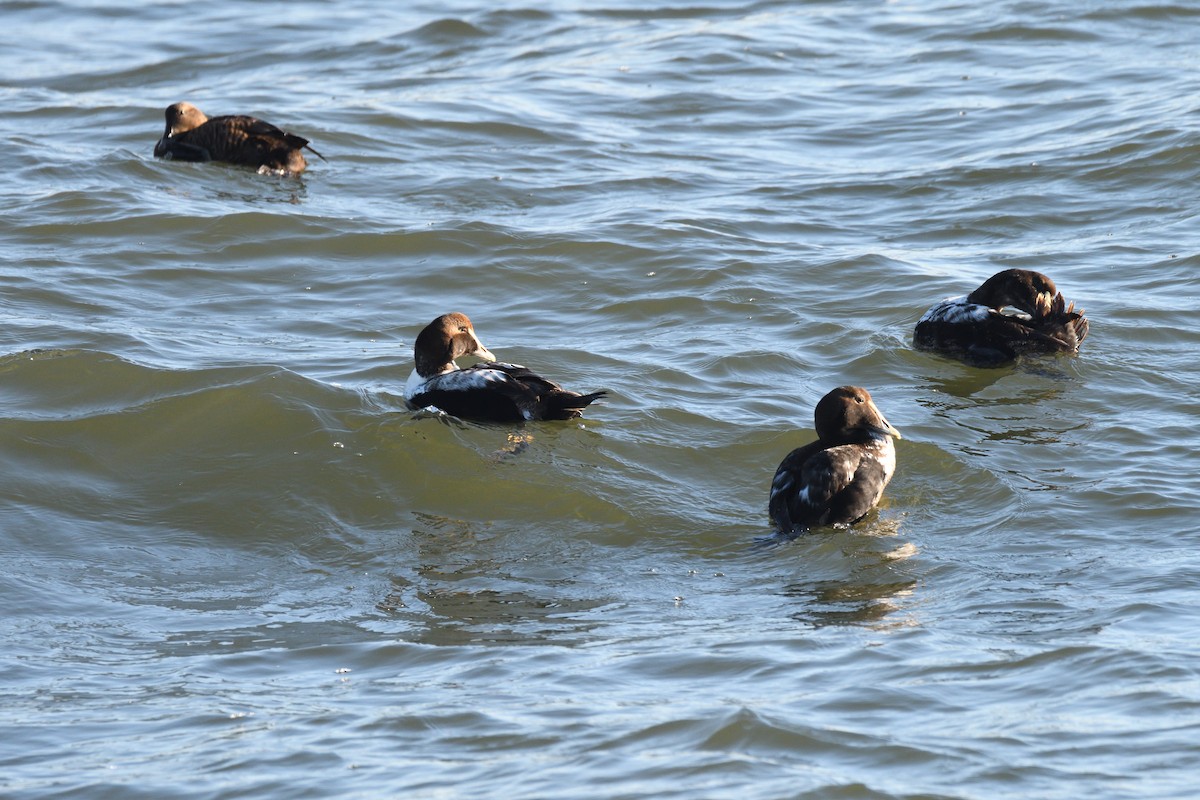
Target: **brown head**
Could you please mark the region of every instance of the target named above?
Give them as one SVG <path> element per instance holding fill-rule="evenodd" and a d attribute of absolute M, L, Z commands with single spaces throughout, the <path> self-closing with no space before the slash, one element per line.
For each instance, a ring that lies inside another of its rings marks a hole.
<path fill-rule="evenodd" d="M 1034 313 L 1040 298 L 1045 294 L 1047 301 L 1058 293 L 1054 283 L 1049 277 L 1036 271 L 1017 269 L 1009 269 L 995 274 L 967 297 L 968 302 L 989 307 L 998 310 L 1010 305 L 1030 314 Z"/>
<path fill-rule="evenodd" d="M 194 129 L 208 121 L 208 117 L 195 106 L 186 102 L 179 102 L 170 106 L 165 110 L 166 126 L 164 136 L 168 138 L 182 134 Z"/>
<path fill-rule="evenodd" d="M 417 337 L 414 347 L 414 356 L 416 371 L 421 377 L 429 377 L 440 373 L 452 366 L 455 359 L 467 355 L 472 355 L 487 361 L 496 361 L 495 356 L 483 346 L 476 335 L 471 322 L 465 314 L 455 312 L 440 316 L 427 325 Z"/>
<path fill-rule="evenodd" d="M 829 392 L 818 402 L 814 414 L 816 432 L 821 440 L 839 443 L 864 443 L 870 440 L 890 437 L 901 438 L 901 434 L 888 423 L 873 401 L 868 391 L 860 387 L 843 386 Z"/>

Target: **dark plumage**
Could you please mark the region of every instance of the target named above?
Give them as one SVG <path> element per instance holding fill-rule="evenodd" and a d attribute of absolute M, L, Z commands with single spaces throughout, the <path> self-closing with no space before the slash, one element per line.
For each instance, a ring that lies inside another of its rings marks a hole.
<path fill-rule="evenodd" d="M 817 404 L 814 417 L 818 440 L 792 451 L 780 464 L 772 482 L 768 507 L 772 523 L 784 534 L 792 536 L 814 527 L 857 522 L 876 505 L 895 470 L 896 460 L 893 438 L 900 438 L 900 433 L 887 422 L 865 389 L 845 385 L 828 393 Z"/>
<path fill-rule="evenodd" d="M 406 384 L 405 398 L 412 409 L 435 407 L 460 418 L 488 422 L 513 422 L 543 420 L 565 420 L 581 416 L 583 408 L 607 394 L 603 391 L 581 394 L 567 390 L 519 365 L 498 362 L 477 338 L 470 320 L 461 312 L 439 316 L 420 332 L 414 346 L 415 367 Z M 487 361 L 459 370 L 454 360 L 467 355 L 477 356 Z"/>
<path fill-rule="evenodd" d="M 1009 269 L 995 274 L 969 295 L 945 300 L 931 307 L 917 323 L 914 334 L 914 346 L 958 358 L 974 366 L 1001 366 L 1026 353 L 1075 353 L 1088 332 L 1089 324 L 1082 311 L 1069 304 L 1047 276 L 1030 270 Z M 1007 313 L 1006 308 L 1017 309 L 1020 313 Z"/>
<path fill-rule="evenodd" d="M 323 156 L 310 146 L 308 140 L 282 130 L 271 124 L 251 116 L 237 115 L 209 118 L 191 103 L 181 102 L 170 106 L 165 110 L 166 124 L 165 132 L 155 146 L 154 155 L 165 159 L 195 162 L 218 161 L 253 167 L 260 173 L 286 175 L 297 174 L 306 169 L 307 163 L 301 151 L 306 148 L 324 160 Z"/>

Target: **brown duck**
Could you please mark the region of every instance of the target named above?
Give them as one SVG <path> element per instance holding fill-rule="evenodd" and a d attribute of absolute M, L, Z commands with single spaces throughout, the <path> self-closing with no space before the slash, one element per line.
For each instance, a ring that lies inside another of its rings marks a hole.
<path fill-rule="evenodd" d="M 944 353 L 977 367 L 1002 367 L 1023 354 L 1077 353 L 1089 330 L 1089 323 L 1082 310 L 1067 302 L 1048 276 L 1031 270 L 1011 269 L 998 272 L 965 297 L 952 297 L 935 304 L 918 321 L 913 335 L 916 348 Z"/>
<path fill-rule="evenodd" d="M 191 103 L 179 102 L 168 107 L 165 112 L 166 122 L 165 132 L 155 146 L 154 155 L 166 159 L 193 162 L 219 161 L 256 168 L 262 174 L 293 175 L 302 172 L 308 164 L 300 150 L 307 149 L 325 160 L 304 138 L 284 131 L 271 124 L 251 116 L 233 115 L 209 118 Z"/>

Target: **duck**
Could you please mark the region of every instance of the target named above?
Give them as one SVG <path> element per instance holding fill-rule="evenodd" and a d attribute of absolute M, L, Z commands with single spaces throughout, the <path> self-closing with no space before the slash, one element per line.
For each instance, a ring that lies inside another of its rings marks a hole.
<path fill-rule="evenodd" d="M 1008 269 L 997 273 L 968 295 L 948 298 L 934 305 L 919 319 L 914 332 L 914 347 L 954 357 L 970 365 L 982 367 L 998 367 L 1011 363 L 1022 354 L 1076 354 L 1090 327 L 1082 308 L 1076 310 L 1073 301 L 1069 305 L 1049 277 L 1039 272 L 1021 269 Z"/>
<path fill-rule="evenodd" d="M 307 149 L 322 159 L 327 160 L 310 145 L 308 140 L 252 116 L 240 115 L 208 117 L 193 104 L 178 101 L 165 109 L 166 126 L 164 133 L 155 145 L 154 156 L 166 159 L 193 162 L 217 161 L 253 167 L 261 174 L 295 175 L 304 171 L 308 165 L 301 150 Z"/>
<path fill-rule="evenodd" d="M 606 390 L 583 394 L 568 390 L 520 365 L 500 362 L 480 341 L 469 318 L 464 313 L 454 312 L 437 317 L 420 332 L 414 344 L 414 368 L 405 385 L 404 397 L 409 407 L 414 410 L 433 407 L 465 420 L 500 423 L 551 420 L 567 420 L 579 417 L 590 403 L 607 396 Z M 484 361 L 461 369 L 454 361 L 465 356 L 471 356 Z"/>
<path fill-rule="evenodd" d="M 853 524 L 868 514 L 878 503 L 896 468 L 896 454 L 893 440 L 902 438 L 900 432 L 887 421 L 865 388 L 847 385 L 831 390 L 815 406 L 814 417 L 817 440 L 791 451 L 779 465 L 771 484 L 768 506 L 770 520 L 779 533 L 790 539 L 820 526 Z"/>

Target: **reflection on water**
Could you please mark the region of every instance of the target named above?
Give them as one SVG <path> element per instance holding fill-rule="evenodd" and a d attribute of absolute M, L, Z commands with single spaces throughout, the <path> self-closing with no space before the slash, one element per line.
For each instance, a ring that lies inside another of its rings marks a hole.
<path fill-rule="evenodd" d="M 935 441 L 999 476 L 1004 476 L 1011 485 L 1022 491 L 1059 491 L 1070 485 L 1076 473 L 1069 465 L 1080 456 L 1079 443 L 1093 423 L 1089 417 L 1075 411 L 1084 389 L 1055 368 L 1026 369 L 1030 362 L 1020 362 L 1015 370 L 991 370 L 1001 374 L 985 383 L 967 380 L 954 385 L 927 379 L 927 386 L 949 389 L 951 393 L 932 392 L 916 397 L 917 404 L 931 412 Z"/>
<path fill-rule="evenodd" d="M 945 379 L 933 376 L 926 376 L 922 379 L 931 391 L 924 393 L 929 399 L 917 401 L 930 407 L 951 410 L 964 407 L 985 406 L 1003 407 L 1024 405 L 1031 402 L 1047 402 L 1057 400 L 1063 393 L 1062 381 L 1032 383 L 1021 380 L 1013 380 L 1014 374 L 998 375 L 991 379 L 979 380 L 973 375 L 965 375 L 958 379 Z M 1013 385 L 1009 391 L 1019 389 L 1019 393 L 980 397 L 981 393 L 1000 385 L 1005 378 Z M 967 402 L 953 403 L 947 397 L 954 397 Z"/>
<path fill-rule="evenodd" d="M 391 589 L 375 607 L 387 615 L 413 624 L 414 628 L 405 634 L 406 639 L 418 643 L 440 645 L 487 644 L 552 644 L 563 645 L 579 642 L 581 636 L 597 627 L 599 622 L 585 615 L 607 605 L 607 601 L 578 599 L 560 596 L 540 596 L 531 591 L 461 588 L 436 584 L 440 580 L 461 578 L 478 574 L 484 565 L 473 564 L 458 573 L 422 573 L 422 581 L 415 582 L 393 575 Z"/>
<path fill-rule="evenodd" d="M 492 590 L 462 591 L 439 587 L 417 592 L 417 596 L 427 607 L 424 632 L 415 636 L 415 641 L 430 644 L 448 645 L 472 643 L 489 644 L 538 644 L 551 643 L 562 645 L 580 641 L 581 635 L 596 628 L 599 623 L 578 617 L 605 604 L 597 601 L 537 597 L 530 593 Z"/>
<path fill-rule="evenodd" d="M 818 627 L 837 625 L 865 625 L 878 628 L 904 626 L 916 624 L 912 619 L 894 620 L 889 618 L 897 612 L 907 610 L 903 601 L 911 598 L 917 585 L 915 579 L 889 582 L 871 583 L 856 582 L 852 583 L 795 583 L 784 586 L 783 596 L 802 602 L 804 609 L 790 614 L 794 620 Z"/>
<path fill-rule="evenodd" d="M 666 797 L 934 797 L 1195 796 L 1194 752 L 1179 721 L 1196 719 L 1195 652 L 1196 364 L 1195 265 L 1196 224 L 1195 11 L 1186 3 L 1044 3 L 648 2 L 508 4 L 339 2 L 319 3 L 157 3 L 134 15 L 121 3 L 5 3 L 4 91 L 0 290 L 0 530 L 0 736 L 5 797 Z M 782 455 L 810 438 L 812 403 L 841 383 L 867 385 L 905 435 L 883 504 L 862 523 L 758 550 L 770 478 Z M 497 351 L 575 386 L 609 389 L 612 399 L 579 425 L 481 426 L 406 410 L 401 394 L 420 327 L 448 309 L 470 313 Z M 911 329 L 941 285 L 971 286 L 1006 266 L 1038 267 L 1080 296 L 1097 323 L 1078 357 L 1033 359 L 987 371 L 912 349 Z M 328 157 L 296 180 L 152 158 L 164 107 L 195 91 L 199 103 L 294 122 Z M 229 709 L 254 713 L 256 725 L 230 725 Z"/>
<path fill-rule="evenodd" d="M 489 523 L 480 524 L 424 513 L 414 515 L 421 524 L 412 531 L 418 546 L 418 563 L 410 576 L 394 574 L 387 594 L 375 604 L 378 611 L 414 624 L 416 629 L 406 635 L 416 642 L 439 645 L 544 643 L 569 644 L 598 625 L 597 621 L 579 616 L 608 604 L 607 600 L 580 599 L 566 595 L 574 583 L 572 579 L 543 577 L 536 581 L 515 573 L 509 565 L 522 566 L 526 557 L 517 555 L 515 565 L 504 555 L 487 550 Z"/>
<path fill-rule="evenodd" d="M 803 579 L 789 581 L 782 586 L 781 595 L 797 602 L 802 608 L 789 614 L 792 619 L 817 627 L 837 625 L 867 625 L 871 627 L 888 627 L 915 624 L 911 619 L 890 619 L 894 613 L 905 610 L 919 582 L 917 578 L 903 577 L 901 565 L 920 553 L 914 542 L 899 540 L 902 519 L 886 515 L 873 515 L 854 526 L 818 529 L 794 539 L 795 547 L 780 547 L 779 556 L 796 560 L 796 569 L 806 575 Z"/>

